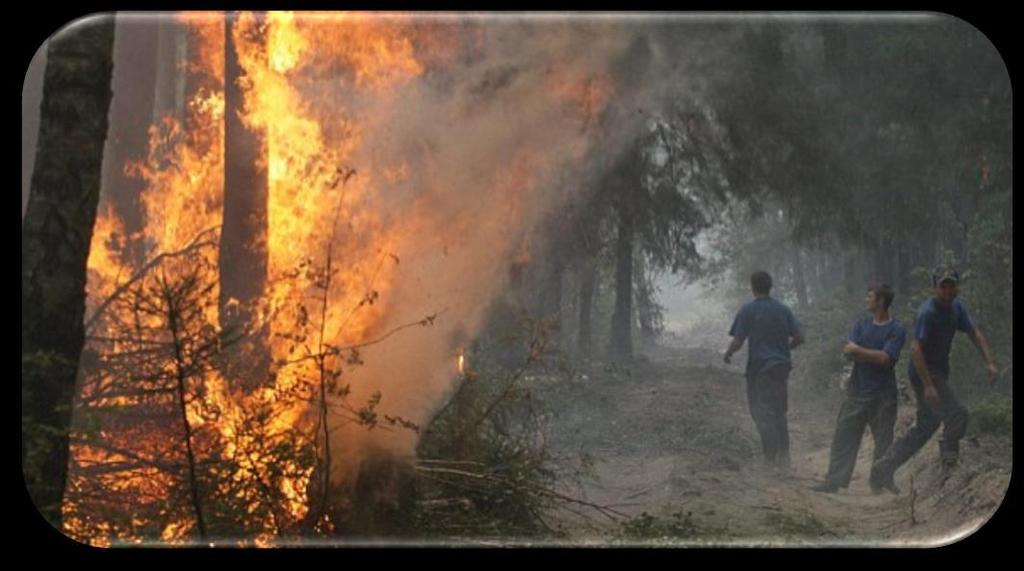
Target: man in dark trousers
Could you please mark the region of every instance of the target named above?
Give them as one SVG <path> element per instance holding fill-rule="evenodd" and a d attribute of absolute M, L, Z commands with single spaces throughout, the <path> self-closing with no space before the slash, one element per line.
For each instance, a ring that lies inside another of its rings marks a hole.
<path fill-rule="evenodd" d="M 870 479 L 873 488 L 883 487 L 894 493 L 900 493 L 893 480 L 894 472 L 919 450 L 943 424 L 943 434 L 940 443 L 940 457 L 944 470 L 957 465 L 959 454 L 959 441 L 965 434 L 968 416 L 966 407 L 959 402 L 949 383 L 949 357 L 954 335 L 957 330 L 965 332 L 984 357 L 990 383 L 994 384 L 999 372 L 986 339 L 971 318 L 964 304 L 957 299 L 959 275 L 953 268 L 940 266 L 932 275 L 934 296 L 923 303 L 917 313 L 911 350 L 910 381 L 916 395 L 917 415 L 915 425 L 890 447 L 889 451 L 873 465 Z"/>
<path fill-rule="evenodd" d="M 843 351 L 845 357 L 855 362 L 847 388 L 847 393 L 840 408 L 831 450 L 829 469 L 824 482 L 814 487 L 815 491 L 833 493 L 849 485 L 865 428 L 869 426 L 875 443 L 873 457 L 879 460 L 892 443 L 897 410 L 897 389 L 894 369 L 905 341 L 906 333 L 902 324 L 890 316 L 889 310 L 894 296 L 892 288 L 884 284 L 869 287 L 865 301 L 870 315 L 856 322 Z M 882 488 L 873 488 L 877 494 Z"/>
<path fill-rule="evenodd" d="M 788 307 L 770 296 L 772 280 L 768 272 L 758 271 L 751 275 L 751 286 L 754 298 L 738 311 L 729 333 L 734 338 L 724 355 L 724 362 L 730 363 L 731 356 L 749 339 L 748 357 L 746 371 L 748 401 L 751 414 L 761 438 L 766 462 L 779 468 L 789 468 L 789 438 L 787 420 L 787 381 L 791 367 L 790 350 L 803 342 L 800 326 Z"/>

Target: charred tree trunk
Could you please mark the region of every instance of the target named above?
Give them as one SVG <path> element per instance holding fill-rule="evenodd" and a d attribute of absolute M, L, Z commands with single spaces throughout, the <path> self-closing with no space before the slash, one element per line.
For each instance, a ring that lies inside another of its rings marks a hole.
<path fill-rule="evenodd" d="M 225 331 L 245 332 L 249 341 L 237 344 L 233 361 L 240 361 L 243 353 L 249 366 L 234 371 L 233 376 L 241 379 L 243 387 L 250 390 L 262 382 L 268 365 L 263 332 L 251 331 L 255 305 L 263 294 L 267 276 L 267 209 L 268 187 L 264 159 L 264 135 L 248 128 L 241 119 L 245 96 L 238 81 L 243 75 L 233 34 L 235 18 L 229 17 L 225 23 L 225 112 L 224 199 L 219 262 L 220 280 L 220 323 Z"/>
<path fill-rule="evenodd" d="M 619 224 L 616 248 L 615 305 L 611 321 L 610 352 L 613 359 L 620 360 L 630 360 L 633 354 L 632 333 L 632 306 L 634 221 L 627 205 L 619 210 Z"/>
<path fill-rule="evenodd" d="M 591 258 L 584 263 L 579 292 L 579 317 L 577 343 L 577 348 L 581 356 L 589 358 L 592 345 L 592 330 L 591 321 L 593 301 L 597 277 L 596 259 Z"/>
<path fill-rule="evenodd" d="M 104 154 L 103 177 L 103 192 L 112 202 L 114 210 L 123 222 L 126 235 L 124 260 L 141 265 L 145 254 L 141 245 L 129 238 L 142 230 L 144 222 L 140 199 L 146 183 L 141 178 L 128 174 L 126 166 L 146 160 L 148 145 L 148 130 L 152 123 L 156 97 L 158 42 L 158 21 L 116 16 L 116 38 L 114 50 L 115 64 L 112 81 L 113 90 L 117 95 L 112 99 L 110 114 L 111 128 Z"/>
<path fill-rule="evenodd" d="M 22 464 L 30 496 L 45 518 L 58 529 L 62 528 L 61 505 L 67 474 L 69 435 L 73 397 L 79 359 L 84 340 L 83 317 L 85 306 L 86 265 L 99 196 L 104 141 L 107 133 L 113 61 L 114 20 L 109 15 L 78 23 L 50 39 L 44 78 L 39 137 L 29 199 L 22 232 L 22 410 L 23 433 Z"/>

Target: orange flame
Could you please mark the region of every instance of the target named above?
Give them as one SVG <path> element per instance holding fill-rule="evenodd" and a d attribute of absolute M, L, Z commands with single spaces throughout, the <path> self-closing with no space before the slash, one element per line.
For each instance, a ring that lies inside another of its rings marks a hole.
<path fill-rule="evenodd" d="M 259 442 L 293 432 L 315 442 L 316 416 L 309 401 L 288 395 L 314 394 L 324 357 L 301 359 L 301 355 L 370 342 L 425 308 L 408 300 L 460 291 L 455 275 L 473 275 L 477 282 L 459 298 L 458 326 L 477 331 L 494 292 L 503 286 L 505 261 L 529 262 L 528 230 L 539 216 L 537 193 L 559 160 L 578 160 L 588 138 L 578 134 L 598 117 L 614 93 L 608 74 L 570 70 L 547 83 L 546 100 L 523 113 L 551 131 L 576 133 L 567 140 L 540 140 L 534 149 L 514 134 L 484 150 L 472 142 L 496 135 L 484 125 L 453 126 L 455 141 L 465 137 L 467 158 L 454 152 L 437 159 L 428 140 L 409 151 L 390 142 L 390 132 L 422 77 L 435 67 L 455 64 L 461 51 L 477 52 L 484 43 L 482 29 L 469 29 L 462 45 L 448 38 L 444 26 L 416 25 L 408 19 L 372 18 L 362 14 L 316 15 L 271 12 L 262 17 L 243 12 L 230 29 L 242 69 L 243 123 L 266 138 L 261 162 L 267 172 L 267 285 L 257 311 L 257 325 L 267 327 L 274 379 L 247 395 L 231 389 L 234 381 L 215 369 L 203 374 L 198 396 L 185 404 L 186 421 L 201 435 L 203 448 L 237 459 L 238 470 L 224 486 L 258 480 L 276 460 Z M 224 185 L 224 18 L 208 14 L 185 13 L 179 17 L 191 36 L 186 72 L 203 76 L 188 98 L 186 120 L 163 119 L 150 128 L 147 160 L 126 169 L 147 183 L 140 201 L 144 216 L 142 236 L 150 263 L 202 241 L 213 244 L 196 251 L 210 268 L 218 268 L 217 228 L 221 225 Z M 110 420 L 95 442 L 72 445 L 73 471 L 115 463 L 147 465 L 90 482 L 73 472 L 65 505 L 67 527 L 72 536 L 93 543 L 134 540 L 142 532 L 118 527 L 86 510 L 85 486 L 147 499 L 147 506 L 171 502 L 176 479 L 157 467 L 169 453 L 161 436 L 174 429 L 163 426 L 151 431 Z M 405 379 L 428 355 L 430 368 L 415 390 L 385 393 L 385 402 L 422 412 L 425 395 L 442 394 L 450 381 L 450 351 L 437 334 L 375 362 L 375 372 L 352 382 L 350 399 L 367 399 L 379 379 Z M 124 226 L 110 207 L 98 215 L 88 264 L 90 309 L 100 307 L 129 279 L 149 269 L 118 255 Z M 129 381 L 102 372 L 83 385 L 79 409 L 91 414 L 111 409 L 157 409 L 174 403 L 169 395 L 154 400 L 120 393 L 115 389 Z M 291 461 L 273 468 L 286 474 L 273 484 L 285 499 L 282 516 L 292 525 L 309 515 L 312 468 Z M 158 317 L 136 317 L 125 307 L 110 303 L 107 317 L 96 322 L 94 337 L 110 336 L 116 323 L 136 323 L 157 331 L 162 325 Z M 186 541 L 196 533 L 188 516 L 168 516 L 155 533 L 168 542 Z M 331 474 L 343 473 L 357 464 L 360 443 L 351 444 L 344 454 L 332 454 Z M 216 286 L 205 292 L 204 327 L 220 332 Z M 121 353 L 126 341 L 106 339 L 89 343 L 101 360 Z M 270 512 L 255 537 L 258 544 L 269 544 L 283 524 Z M 252 432 L 252 410 L 273 411 L 261 433 Z M 172 277 L 188 269 L 183 262 L 163 261 L 158 270 Z M 441 170 L 483 157 L 464 173 L 443 177 Z M 399 434 L 390 446 L 411 451 L 415 436 Z M 451 193 L 449 186 L 486 187 L 488 192 Z M 298 342 L 293 334 L 301 321 L 313 331 Z M 460 350 L 456 363 L 460 376 L 467 373 L 466 355 Z M 468 255 L 481 244 L 496 244 L 485 256 Z M 398 264 L 407 251 L 417 252 L 420 259 Z M 340 431 L 338 438 L 370 438 Z"/>

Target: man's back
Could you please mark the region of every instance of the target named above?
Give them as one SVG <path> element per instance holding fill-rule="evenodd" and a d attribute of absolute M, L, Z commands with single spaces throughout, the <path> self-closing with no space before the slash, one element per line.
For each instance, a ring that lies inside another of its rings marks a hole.
<path fill-rule="evenodd" d="M 799 324 L 788 307 L 770 296 L 758 296 L 740 309 L 729 332 L 733 337 L 746 337 L 748 344 L 748 360 L 746 374 L 752 376 L 776 366 L 791 367 L 790 346 L 790 338 L 799 335 Z"/>

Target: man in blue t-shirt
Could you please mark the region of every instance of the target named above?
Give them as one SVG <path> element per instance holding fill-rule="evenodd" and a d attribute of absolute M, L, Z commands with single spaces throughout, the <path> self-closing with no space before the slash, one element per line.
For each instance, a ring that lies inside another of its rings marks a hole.
<path fill-rule="evenodd" d="M 892 288 L 884 284 L 869 287 L 865 301 L 870 315 L 856 323 L 843 350 L 844 355 L 855 363 L 847 388 L 847 394 L 840 408 L 831 450 L 828 473 L 823 483 L 814 487 L 815 491 L 833 493 L 849 485 L 865 428 L 870 427 L 875 444 L 873 456 L 876 461 L 886 452 L 892 442 L 897 409 L 897 390 L 894 369 L 905 341 L 906 333 L 902 324 L 890 316 L 889 310 L 894 296 Z"/>
<path fill-rule="evenodd" d="M 949 469 L 957 464 L 959 453 L 959 441 L 965 434 L 968 416 L 966 407 L 959 402 L 949 383 L 949 355 L 956 330 L 965 332 L 984 357 L 990 383 L 994 384 L 999 372 L 987 341 L 970 316 L 965 306 L 957 299 L 959 275 L 953 268 L 940 266 L 933 274 L 934 297 L 927 300 L 920 306 L 916 317 L 909 372 L 910 381 L 917 398 L 917 418 L 914 426 L 890 447 L 889 451 L 872 466 L 871 481 L 873 487 L 883 487 L 895 493 L 899 492 L 893 481 L 893 473 L 920 449 L 942 424 L 943 434 L 940 443 L 940 457 L 944 468 Z"/>
<path fill-rule="evenodd" d="M 730 363 L 731 356 L 742 347 L 744 341 L 749 340 L 748 358 L 746 370 L 748 405 L 761 439 L 765 458 L 768 463 L 784 468 L 789 466 L 789 438 L 787 420 L 787 381 L 791 367 L 790 350 L 804 341 L 799 324 L 788 307 L 770 296 L 772 281 L 768 272 L 758 271 L 751 275 L 751 286 L 754 299 L 741 307 L 728 334 L 734 338 L 724 355 L 724 362 Z"/>

